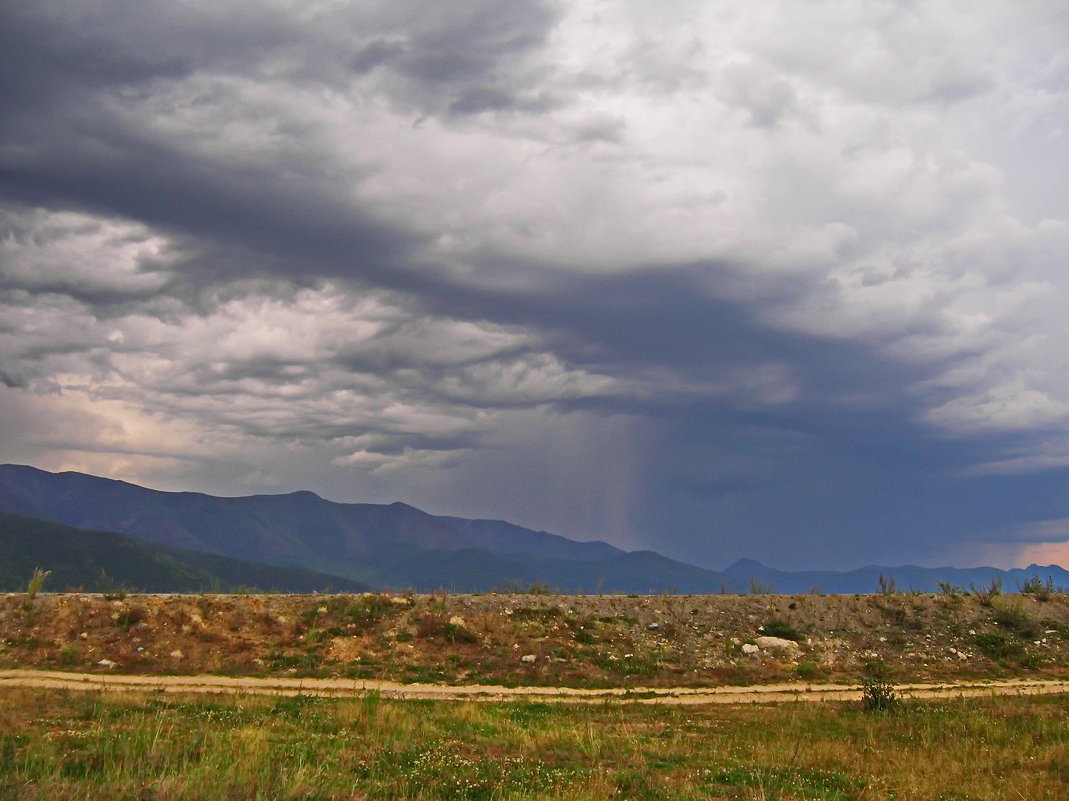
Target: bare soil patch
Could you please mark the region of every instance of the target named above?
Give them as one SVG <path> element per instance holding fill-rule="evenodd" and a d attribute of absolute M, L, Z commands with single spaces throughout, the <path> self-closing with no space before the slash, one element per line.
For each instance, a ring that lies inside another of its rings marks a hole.
<path fill-rule="evenodd" d="M 158 692 L 188 694 L 238 693 L 260 695 L 335 697 L 357 697 L 371 694 L 392 699 L 501 702 L 512 700 L 562 701 L 591 703 L 620 700 L 638 703 L 678 705 L 856 701 L 862 696 L 859 687 L 839 684 L 786 683 L 741 687 L 693 688 L 586 688 L 537 686 L 506 687 L 498 685 L 452 685 L 402 684 L 387 681 L 302 678 L 275 678 L 207 676 L 112 675 L 29 670 L 1 670 L 0 689 L 13 687 L 98 692 Z M 895 687 L 902 698 L 932 698 L 1059 694 L 1069 692 L 1069 680 L 1011 679 L 1001 680 L 908 684 Z"/>

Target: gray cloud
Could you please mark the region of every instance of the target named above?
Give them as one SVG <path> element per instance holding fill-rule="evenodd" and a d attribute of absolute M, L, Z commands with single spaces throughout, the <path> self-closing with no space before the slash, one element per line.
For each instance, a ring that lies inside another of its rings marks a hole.
<path fill-rule="evenodd" d="M 1069 393 L 1064 312 L 1069 206 L 1048 165 L 1065 161 L 1069 94 L 1058 56 L 1069 22 L 1064 11 L 995 2 L 966 14 L 954 9 L 686 3 L 671 8 L 474 0 L 438 7 L 415 2 L 309 8 L 249 4 L 39 3 L 0 10 L 0 254 L 0 372 L 4 458 L 197 488 L 306 487 L 353 500 L 402 499 L 449 513 L 504 516 L 531 525 L 655 548 L 715 566 L 745 554 L 784 564 L 936 560 L 969 552 L 1013 561 L 1069 513 L 1041 492 L 1069 465 Z"/>

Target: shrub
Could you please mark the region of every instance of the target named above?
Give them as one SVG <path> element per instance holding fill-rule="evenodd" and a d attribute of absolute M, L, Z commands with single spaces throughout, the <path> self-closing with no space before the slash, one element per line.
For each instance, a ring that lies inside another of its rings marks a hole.
<path fill-rule="evenodd" d="M 443 614 L 428 614 L 417 620 L 417 627 L 416 636 L 422 639 L 431 639 L 440 638 L 451 643 L 463 643 L 472 644 L 478 642 L 478 637 L 463 625 L 452 622 Z"/>
<path fill-rule="evenodd" d="M 125 632 L 142 622 L 145 618 L 147 613 L 145 609 L 140 607 L 130 607 L 132 608 L 122 610 L 116 614 L 114 618 L 115 624 Z"/>
<path fill-rule="evenodd" d="M 366 631 L 372 628 L 383 619 L 399 611 L 398 605 L 393 602 L 388 596 L 380 595 L 366 595 L 358 598 L 351 604 L 343 610 L 342 615 L 358 627 L 359 631 Z"/>
<path fill-rule="evenodd" d="M 580 644 L 593 644 L 598 642 L 597 637 L 584 628 L 580 627 L 573 630 L 573 632 L 575 641 Z"/>
<path fill-rule="evenodd" d="M 1031 617 L 1025 609 L 1018 603 L 1001 603 L 997 606 L 993 606 L 994 611 L 993 618 L 1002 627 L 1026 639 L 1032 639 L 1038 636 L 1042 630 L 1038 621 Z"/>
<path fill-rule="evenodd" d="M 988 607 L 992 606 L 994 598 L 1002 594 L 1002 579 L 997 577 L 992 579 L 989 585 L 977 587 L 976 585 L 970 584 L 970 591 L 978 598 L 981 605 Z"/>
<path fill-rule="evenodd" d="M 766 635 L 794 641 L 800 641 L 802 636 L 795 626 L 788 622 L 778 618 L 772 618 L 761 627 L 761 631 Z"/>
<path fill-rule="evenodd" d="M 800 678 L 805 679 L 810 679 L 821 673 L 821 668 L 815 663 L 808 661 L 802 661 L 792 668 L 793 672 Z"/>
<path fill-rule="evenodd" d="M 892 679 L 892 672 L 889 666 L 882 660 L 872 660 L 865 663 L 864 671 L 861 682 L 862 692 L 862 708 L 867 711 L 890 711 L 900 706 L 900 699 L 895 689 Z"/>
<path fill-rule="evenodd" d="M 976 646 L 980 652 L 992 660 L 1000 662 L 1007 661 L 1019 661 L 1028 656 L 1025 647 L 1021 642 L 1014 640 L 999 632 L 977 634 L 975 641 Z"/>
<path fill-rule="evenodd" d="M 1044 602 L 1049 601 L 1055 590 L 1053 583 L 1052 578 L 1048 577 L 1044 583 L 1038 575 L 1032 575 L 1020 588 L 1020 592 L 1024 594 L 1031 594 L 1035 596 L 1037 600 Z"/>
<path fill-rule="evenodd" d="M 81 660 L 81 655 L 77 646 L 72 644 L 66 644 L 60 650 L 58 656 L 58 663 L 64 666 L 72 666 L 78 664 Z"/>

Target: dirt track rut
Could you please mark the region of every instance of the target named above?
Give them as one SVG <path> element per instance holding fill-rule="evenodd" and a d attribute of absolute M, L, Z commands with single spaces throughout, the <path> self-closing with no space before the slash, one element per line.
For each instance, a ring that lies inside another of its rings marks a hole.
<path fill-rule="evenodd" d="M 528 700 L 596 703 L 616 700 L 653 704 L 679 705 L 846 701 L 860 699 L 860 688 L 848 685 L 784 683 L 742 687 L 734 686 L 699 688 L 611 688 L 593 689 L 560 687 L 475 685 L 460 686 L 398 683 L 385 681 L 340 679 L 231 677 L 210 675 L 176 676 L 82 673 L 14 669 L 0 671 L 0 687 L 47 688 L 81 691 L 194 693 L 241 693 L 271 695 L 308 695 L 326 697 L 358 697 L 373 693 L 385 698 L 457 701 L 491 701 Z M 974 697 L 996 695 L 1033 695 L 1069 693 L 1069 680 L 1042 680 L 1014 679 L 1002 681 L 904 684 L 895 687 L 901 696 L 911 698 Z"/>

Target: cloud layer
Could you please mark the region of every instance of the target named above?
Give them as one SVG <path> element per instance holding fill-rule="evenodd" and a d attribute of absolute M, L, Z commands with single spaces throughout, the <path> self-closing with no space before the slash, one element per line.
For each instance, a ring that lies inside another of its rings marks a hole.
<path fill-rule="evenodd" d="M 1069 287 L 1069 200 L 1057 167 L 1069 161 L 1069 10 L 1044 2 L 803 4 L 782 2 L 662 4 L 477 0 L 455 3 L 41 3 L 0 10 L 0 258 L 0 413 L 4 460 L 98 472 L 165 487 L 230 492 L 311 488 L 340 500 L 403 500 L 440 512 L 493 517 L 664 552 L 714 567 L 744 555 L 786 566 L 848 566 L 867 561 L 1016 561 L 1037 553 L 1069 561 L 1065 538 L 1037 534 L 1069 515 L 1060 487 L 1069 469 L 1069 357 L 1065 312 Z"/>

